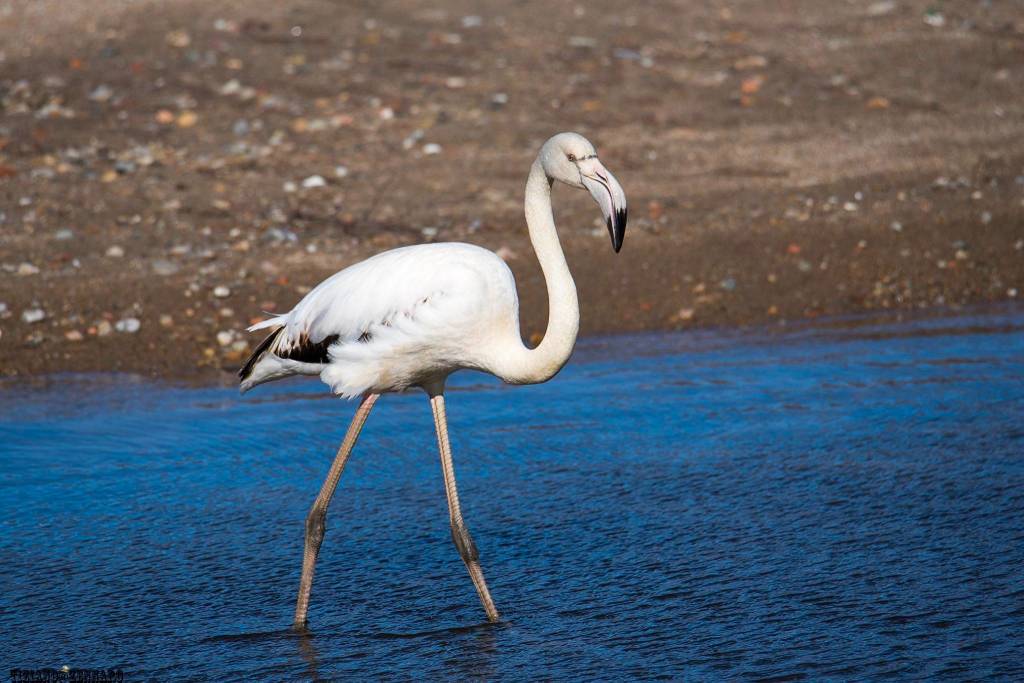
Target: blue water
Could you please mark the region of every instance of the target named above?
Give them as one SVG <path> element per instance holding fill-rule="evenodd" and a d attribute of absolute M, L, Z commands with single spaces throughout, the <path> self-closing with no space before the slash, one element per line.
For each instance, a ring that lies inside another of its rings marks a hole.
<path fill-rule="evenodd" d="M 583 340 L 569 366 L 550 384 L 508 388 L 480 374 L 457 375 L 449 392 L 448 407 L 462 504 L 503 622 L 489 626 L 451 540 L 429 405 L 421 394 L 384 397 L 371 416 L 331 506 L 305 637 L 289 632 L 301 557 L 304 518 L 354 409 L 312 382 L 270 385 L 240 399 L 231 387 L 184 388 L 123 377 L 56 378 L 34 386 L 10 382 L 0 387 L 0 666 L 122 667 L 133 680 L 287 680 L 372 678 L 862 680 L 872 678 L 1024 679 L 1024 311 L 1018 308 L 949 318 L 844 328 L 619 336 Z"/>

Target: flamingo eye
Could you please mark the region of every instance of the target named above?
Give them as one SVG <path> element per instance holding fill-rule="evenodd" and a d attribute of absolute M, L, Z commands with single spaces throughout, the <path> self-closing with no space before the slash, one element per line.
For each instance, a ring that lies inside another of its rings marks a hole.
<path fill-rule="evenodd" d="M 568 155 L 567 153 L 567 159 L 571 162 L 576 162 L 577 158 L 574 154 L 569 153 Z"/>

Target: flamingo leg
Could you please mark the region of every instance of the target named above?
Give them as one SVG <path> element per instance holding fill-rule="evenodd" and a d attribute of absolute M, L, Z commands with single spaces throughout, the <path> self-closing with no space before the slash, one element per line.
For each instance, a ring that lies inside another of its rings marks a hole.
<path fill-rule="evenodd" d="M 489 593 L 479 561 L 479 554 L 462 516 L 457 490 L 447 426 L 445 406 L 443 394 L 439 392 L 431 396 L 430 401 L 433 412 L 439 447 L 449 510 L 452 538 L 469 572 L 489 621 L 498 622 L 499 614 Z"/>
<path fill-rule="evenodd" d="M 304 553 L 302 570 L 293 626 L 297 629 L 304 629 L 307 624 L 307 612 L 317 557 L 326 531 L 325 522 L 328 507 L 348 458 L 375 402 L 379 398 L 379 394 L 367 394 L 362 400 L 357 410 L 317 497 L 306 519 Z"/>

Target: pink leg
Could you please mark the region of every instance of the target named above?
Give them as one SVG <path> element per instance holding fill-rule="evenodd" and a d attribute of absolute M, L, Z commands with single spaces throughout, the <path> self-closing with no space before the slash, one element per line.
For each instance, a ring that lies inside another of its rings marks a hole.
<path fill-rule="evenodd" d="M 325 534 L 325 520 L 328 507 L 348 458 L 363 426 L 379 394 L 366 394 L 358 408 L 318 495 L 306 519 L 304 557 L 293 627 L 299 629 L 306 628 L 308 607 L 317 557 Z"/>

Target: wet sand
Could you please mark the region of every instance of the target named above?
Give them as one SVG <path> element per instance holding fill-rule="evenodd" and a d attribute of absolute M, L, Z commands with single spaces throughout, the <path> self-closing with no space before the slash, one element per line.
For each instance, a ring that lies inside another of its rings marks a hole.
<path fill-rule="evenodd" d="M 538 339 L 546 319 L 545 289 L 523 228 L 522 191 L 530 161 L 549 134 L 570 128 L 589 136 L 628 192 L 631 220 L 622 254 L 612 254 L 597 208 L 581 192 L 555 191 L 556 218 L 581 297 L 583 333 L 771 323 L 877 310 L 946 311 L 959 305 L 1016 299 L 1024 281 L 1024 19 L 1010 6 L 948 1 L 937 14 L 927 2 L 720 4 L 680 2 L 626 9 L 611 2 L 557 5 L 451 2 L 442 11 L 404 2 L 344 7 L 314 2 L 103 2 L 81 7 L 45 0 L 12 2 L 0 17 L 0 368 L 4 375 L 117 370 L 160 376 L 226 378 L 259 339 L 243 329 L 263 311 L 284 311 L 329 273 L 386 248 L 425 241 L 469 241 L 500 251 L 515 272 L 521 290 L 524 338 Z"/>

